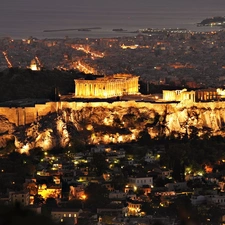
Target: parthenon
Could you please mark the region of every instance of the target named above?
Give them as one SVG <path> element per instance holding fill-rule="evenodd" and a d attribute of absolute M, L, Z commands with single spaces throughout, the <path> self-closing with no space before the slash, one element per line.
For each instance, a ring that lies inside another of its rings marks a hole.
<path fill-rule="evenodd" d="M 135 76 L 130 74 L 113 74 L 115 75 L 107 76 L 93 80 L 75 79 L 75 97 L 78 98 L 108 98 L 118 96 L 129 95 L 134 94 L 138 94 L 139 90 L 139 83 L 138 85 L 139 76 Z"/>

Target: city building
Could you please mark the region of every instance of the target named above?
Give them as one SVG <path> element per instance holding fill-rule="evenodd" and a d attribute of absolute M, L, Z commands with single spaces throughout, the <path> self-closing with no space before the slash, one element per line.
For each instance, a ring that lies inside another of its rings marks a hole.
<path fill-rule="evenodd" d="M 135 187 L 142 187 L 144 185 L 149 185 L 150 187 L 153 186 L 153 178 L 151 177 L 147 177 L 147 176 L 145 177 L 129 177 L 129 184 L 134 186 Z"/>
<path fill-rule="evenodd" d="M 36 56 L 35 58 L 31 60 L 30 67 L 31 70 L 35 71 L 39 71 L 41 68 L 40 62 L 38 58 Z"/>
<path fill-rule="evenodd" d="M 139 214 L 141 210 L 142 202 L 135 200 L 130 199 L 127 201 L 128 207 L 128 215 L 135 216 L 139 216 Z"/>
<path fill-rule="evenodd" d="M 19 192 L 9 192 L 9 201 L 13 204 L 11 205 L 16 205 L 14 204 L 18 203 L 22 206 L 28 206 L 30 203 L 30 196 L 29 192 L 26 192 L 23 191 Z"/>
<path fill-rule="evenodd" d="M 56 209 L 52 209 L 51 214 L 52 217 L 55 222 L 65 222 L 69 220 L 73 221 L 72 222 L 72 224 L 77 224 L 77 219 L 79 215 L 82 211 L 81 209 L 75 209 L 59 208 L 54 208 Z"/>
<path fill-rule="evenodd" d="M 62 188 L 59 186 L 53 186 L 47 187 L 47 185 L 45 184 L 41 184 L 43 185 L 39 185 L 38 190 L 38 194 L 42 196 L 44 199 L 51 198 L 61 198 L 61 194 Z"/>

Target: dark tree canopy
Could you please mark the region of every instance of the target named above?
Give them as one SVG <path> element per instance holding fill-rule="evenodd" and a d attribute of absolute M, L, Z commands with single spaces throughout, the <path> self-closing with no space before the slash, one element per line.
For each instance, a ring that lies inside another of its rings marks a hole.
<path fill-rule="evenodd" d="M 73 92 L 75 87 L 74 79 L 83 77 L 84 79 L 88 76 L 76 71 L 64 71 L 56 70 L 50 71 L 46 70 L 38 71 L 33 71 L 29 69 L 10 68 L 0 72 L 0 101 L 7 101 L 12 100 L 29 98 L 42 99 L 49 99 L 53 101 L 57 100 L 58 94 L 67 94 Z M 92 75 L 88 75 L 90 76 L 95 77 Z"/>
<path fill-rule="evenodd" d="M 36 225 L 55 225 L 55 223 L 49 218 L 45 216 L 36 214 L 35 212 L 29 210 L 23 209 L 21 209 L 19 204 L 18 203 L 15 207 L 11 207 L 3 205 L 0 206 L 0 224 L 3 225 L 21 225 L 19 224 L 26 225 L 31 225 L 29 224 Z"/>

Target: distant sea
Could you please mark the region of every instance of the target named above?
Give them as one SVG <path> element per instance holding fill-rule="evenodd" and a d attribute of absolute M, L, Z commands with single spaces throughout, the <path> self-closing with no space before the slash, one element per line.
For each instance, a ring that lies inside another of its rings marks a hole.
<path fill-rule="evenodd" d="M 221 29 L 217 27 L 197 27 L 197 23 L 202 21 L 203 19 L 215 16 L 225 16 L 225 0 L 18 0 L 2 0 L 0 4 L 1 9 L 0 18 L 0 37 L 10 37 L 16 39 L 28 38 L 30 36 L 40 39 L 51 38 L 65 38 L 65 36 L 72 38 L 90 38 L 111 37 L 137 35 L 131 32 L 146 28 L 185 28 L 192 31 L 212 31 Z M 94 29 L 90 31 L 80 31 L 72 29 L 91 28 L 98 27 L 102 29 Z M 112 31 L 112 29 L 121 29 L 127 30 L 126 33 Z M 43 32 L 45 30 L 63 30 L 65 31 Z"/>

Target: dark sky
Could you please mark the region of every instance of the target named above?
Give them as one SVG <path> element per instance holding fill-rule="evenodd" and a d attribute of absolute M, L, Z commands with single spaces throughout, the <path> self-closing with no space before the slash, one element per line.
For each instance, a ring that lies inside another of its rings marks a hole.
<path fill-rule="evenodd" d="M 189 29 L 193 29 L 193 25 L 208 17 L 217 16 L 225 16 L 225 0 L 0 0 L 1 13 L 0 14 L 0 36 L 9 36 L 16 37 L 27 36 L 29 33 L 40 36 L 41 32 L 46 29 L 57 29 L 79 27 L 90 27 L 97 26 L 111 29 L 120 27 L 128 29 L 135 29 L 149 27 L 155 27 L 159 28 L 166 27 L 180 27 Z"/>
<path fill-rule="evenodd" d="M 213 9 L 219 5 L 223 10 L 225 5 L 225 0 L 18 0 L 20 1 L 14 0 L 1 0 L 0 7 L 1 5 L 1 9 L 6 8 L 15 8 L 15 7 L 19 9 L 24 7 L 35 8 L 41 8 L 43 9 L 52 7 L 53 8 L 71 8 L 85 6 L 88 8 L 92 7 L 93 8 L 106 8 L 108 9 L 113 8 L 117 8 L 142 9 L 145 7 L 149 8 L 154 7 L 173 8 L 190 7 L 190 4 L 193 8 L 204 9 L 205 5 L 209 6 L 210 5 Z"/>

